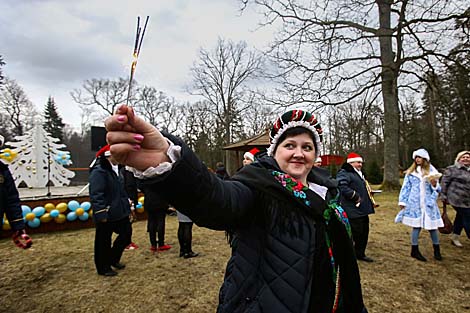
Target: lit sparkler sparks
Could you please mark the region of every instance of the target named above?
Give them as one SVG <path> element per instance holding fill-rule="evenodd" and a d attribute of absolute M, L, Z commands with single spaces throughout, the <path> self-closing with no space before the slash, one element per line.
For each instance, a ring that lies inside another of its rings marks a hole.
<path fill-rule="evenodd" d="M 133 60 L 131 66 L 131 70 L 129 82 L 127 99 L 126 103 L 128 106 L 131 95 L 131 91 L 133 79 L 137 63 L 138 57 L 139 56 L 144 36 L 148 22 L 149 18 L 147 15 L 146 20 L 143 29 L 140 27 L 140 17 L 137 17 L 137 26 L 136 35 L 133 54 Z"/>

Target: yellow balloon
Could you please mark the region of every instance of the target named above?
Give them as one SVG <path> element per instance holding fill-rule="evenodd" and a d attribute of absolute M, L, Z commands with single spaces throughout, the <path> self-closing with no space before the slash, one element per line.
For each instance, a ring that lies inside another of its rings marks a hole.
<path fill-rule="evenodd" d="M 79 207 L 80 208 L 77 208 L 75 212 L 77 216 L 82 216 L 84 214 L 85 210 L 83 208 Z"/>
<path fill-rule="evenodd" d="M 93 210 L 91 209 L 88 211 L 89 217 L 93 216 Z"/>
<path fill-rule="evenodd" d="M 143 213 L 144 211 L 144 207 L 143 206 L 141 207 L 136 209 L 137 212 L 139 213 Z"/>
<path fill-rule="evenodd" d="M 138 202 L 142 203 L 143 205 L 144 203 L 144 196 L 142 196 L 138 198 Z"/>
<path fill-rule="evenodd" d="M 34 213 L 30 212 L 32 213 L 25 214 L 27 215 L 25 217 L 27 221 L 33 221 L 35 218 L 36 217 Z"/>
<path fill-rule="evenodd" d="M 50 222 L 52 219 L 52 218 L 49 213 L 47 213 L 43 214 L 40 218 L 40 221 L 44 223 Z"/>
<path fill-rule="evenodd" d="M 59 214 L 55 219 L 54 218 L 55 222 L 60 224 L 65 222 L 66 220 L 66 216 L 64 214 Z"/>
<path fill-rule="evenodd" d="M 49 212 L 55 209 L 55 205 L 52 203 L 48 203 L 44 205 L 44 209 L 45 208 L 47 212 Z"/>
<path fill-rule="evenodd" d="M 11 228 L 11 227 L 8 220 L 5 219 L 2 227 L 4 231 L 5 230 L 10 230 Z"/>
<path fill-rule="evenodd" d="M 59 210 L 60 213 L 62 213 L 66 211 L 68 207 L 66 203 L 62 202 L 63 203 L 60 203 L 56 205 L 56 209 Z"/>

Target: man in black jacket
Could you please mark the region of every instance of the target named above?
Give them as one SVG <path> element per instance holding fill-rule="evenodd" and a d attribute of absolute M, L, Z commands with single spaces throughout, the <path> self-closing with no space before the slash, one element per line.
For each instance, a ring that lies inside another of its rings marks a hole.
<path fill-rule="evenodd" d="M 368 215 L 374 213 L 374 206 L 371 193 L 368 189 L 368 184 L 361 170 L 362 169 L 363 159 L 359 154 L 354 153 L 350 153 L 347 158 L 347 163 L 343 164 L 341 169 L 338 173 L 336 178 L 338 182 L 341 193 L 341 204 L 348 216 L 350 222 L 356 255 L 357 259 L 369 262 L 373 262 L 372 258 L 366 256 L 365 252 L 368 241 L 369 229 L 369 219 Z"/>
<path fill-rule="evenodd" d="M 112 270 L 111 266 L 117 269 L 122 269 L 126 266 L 120 262 L 121 257 L 125 247 L 130 244 L 132 231 L 129 218 L 130 212 L 130 206 L 127 193 L 124 188 L 123 177 L 119 175 L 118 164 L 111 155 L 108 144 L 97 153 L 97 160 L 90 170 L 89 185 L 90 198 L 92 206 L 94 219 L 96 227 L 94 251 L 94 258 L 97 271 L 99 275 L 110 276 L 114 276 L 118 273 Z M 113 232 L 119 234 L 111 246 L 112 236 Z"/>

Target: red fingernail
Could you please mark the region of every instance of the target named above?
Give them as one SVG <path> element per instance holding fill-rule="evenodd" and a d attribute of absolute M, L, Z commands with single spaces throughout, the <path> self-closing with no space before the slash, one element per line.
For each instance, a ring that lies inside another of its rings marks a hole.
<path fill-rule="evenodd" d="M 137 135 L 134 135 L 134 139 L 138 141 L 142 141 L 144 138 L 144 136 L 139 134 L 135 134 Z"/>
<path fill-rule="evenodd" d="M 141 146 L 137 144 L 135 144 L 134 146 L 133 144 L 133 149 L 137 151 L 141 149 Z"/>
<path fill-rule="evenodd" d="M 121 122 L 123 122 L 125 120 L 125 116 L 121 115 L 117 117 L 117 120 Z"/>

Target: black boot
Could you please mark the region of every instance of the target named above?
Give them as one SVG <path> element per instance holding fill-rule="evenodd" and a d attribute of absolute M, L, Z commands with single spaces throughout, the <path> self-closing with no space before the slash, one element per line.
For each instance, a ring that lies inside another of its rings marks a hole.
<path fill-rule="evenodd" d="M 434 258 L 439 261 L 443 260 L 442 259 L 442 256 L 440 252 L 440 246 L 438 243 L 437 245 L 433 245 L 434 251 Z"/>
<path fill-rule="evenodd" d="M 418 245 L 412 245 L 411 256 L 412 257 L 417 259 L 418 260 L 425 262 L 427 261 L 425 257 L 421 254 L 419 250 Z"/>

